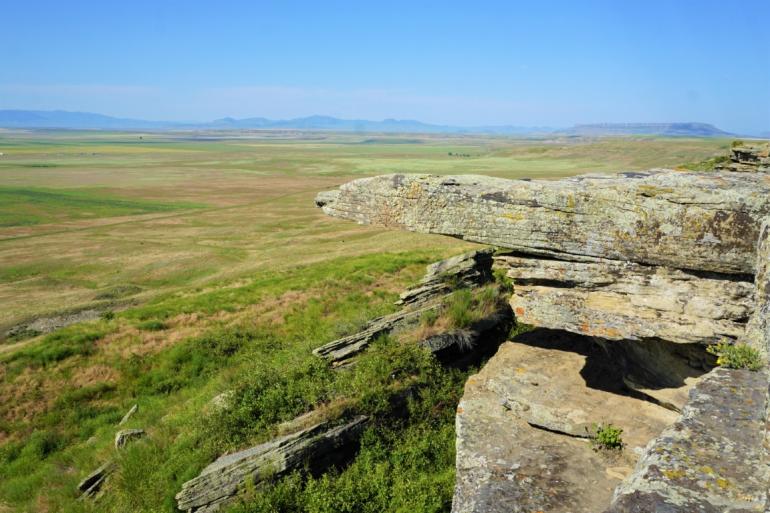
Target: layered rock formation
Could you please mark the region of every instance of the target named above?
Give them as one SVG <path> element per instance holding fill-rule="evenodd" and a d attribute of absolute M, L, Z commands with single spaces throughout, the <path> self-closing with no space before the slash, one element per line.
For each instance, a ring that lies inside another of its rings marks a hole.
<path fill-rule="evenodd" d="M 587 175 L 556 181 L 526 181 L 477 176 L 388 175 L 356 180 L 343 185 L 336 194 L 326 192 L 317 201 L 327 214 L 363 223 L 452 236 L 481 243 L 563 260 L 590 261 L 591 257 L 729 274 L 752 274 L 754 270 L 756 242 L 761 221 L 770 211 L 770 181 L 766 175 L 750 173 L 694 173 L 654 170 L 616 175 Z"/>
<path fill-rule="evenodd" d="M 202 471 L 199 476 L 185 483 L 176 498 L 180 510 L 191 512 L 207 513 L 217 511 L 225 504 L 231 501 L 241 491 L 248 481 L 255 485 L 264 480 L 276 478 L 307 465 L 312 472 L 324 470 L 346 458 L 360 435 L 368 420 L 366 416 L 359 416 L 339 426 L 331 426 L 326 423 L 321 423 L 257 446 L 232 454 L 222 456 Z"/>
<path fill-rule="evenodd" d="M 733 144 L 730 153 L 728 162 L 717 168 L 724 171 L 745 172 L 770 172 L 770 143 L 756 141 L 747 143 L 745 142 Z"/>
<path fill-rule="evenodd" d="M 345 364 L 348 360 L 367 348 L 374 340 L 383 335 L 400 333 L 416 327 L 427 312 L 440 310 L 443 302 L 453 292 L 461 288 L 473 288 L 492 282 L 493 249 L 481 249 L 456 256 L 429 265 L 425 275 L 418 284 L 402 293 L 396 303 L 403 308 L 397 312 L 371 320 L 360 331 L 333 341 L 315 349 L 312 353 L 337 365 Z M 465 328 L 436 334 L 419 342 L 441 359 L 458 359 L 484 342 L 492 344 L 502 342 L 514 322 L 510 305 L 502 304 L 494 311 Z"/>
<path fill-rule="evenodd" d="M 615 340 L 640 340 L 656 338 L 679 343 L 710 343 L 725 337 L 736 339 L 740 337 L 754 308 L 754 284 L 746 278 L 735 277 L 604 259 L 587 262 L 579 262 L 532 258 L 526 256 L 504 255 L 497 258 L 498 265 L 505 269 L 517 286 L 511 302 L 518 319 L 522 322 Z"/>
<path fill-rule="evenodd" d="M 608 508 L 614 487 L 629 475 L 618 489 L 612 512 L 765 511 L 768 458 L 760 446 L 765 437 L 768 374 L 721 370 L 706 376 L 686 404 L 682 392 L 697 382 L 694 378 L 712 368 L 704 347 L 720 341 L 739 341 L 768 352 L 768 271 L 770 256 L 766 220 L 770 214 L 770 177 L 760 172 L 697 173 L 654 170 L 608 176 L 590 175 L 555 181 L 509 180 L 476 176 L 389 175 L 357 180 L 319 196 L 316 201 L 326 214 L 369 224 L 451 236 L 509 249 L 495 260 L 516 285 L 510 302 L 520 322 L 593 337 L 542 351 L 505 345 L 478 376 L 469 380 L 457 417 L 458 440 L 457 483 L 453 512 L 509 511 L 590 512 Z M 637 450 L 624 450 L 622 472 L 602 462 L 577 437 L 592 424 L 606 421 L 620 423 Z M 565 351 L 575 353 L 586 339 L 605 353 L 607 375 L 616 374 L 612 385 L 589 383 L 587 362 L 578 377 L 570 381 Z M 690 368 L 694 375 L 671 376 L 671 369 Z M 731 442 L 730 429 L 742 429 L 747 432 Z M 733 152 L 733 158 L 743 165 L 752 158 Z M 751 171 L 763 171 L 761 154 Z M 683 415 L 669 428 L 674 412 L 681 410 Z M 544 340 L 529 340 L 529 346 L 543 346 Z M 585 470 L 605 467 L 604 474 Z M 712 445 L 701 451 L 695 444 Z"/>

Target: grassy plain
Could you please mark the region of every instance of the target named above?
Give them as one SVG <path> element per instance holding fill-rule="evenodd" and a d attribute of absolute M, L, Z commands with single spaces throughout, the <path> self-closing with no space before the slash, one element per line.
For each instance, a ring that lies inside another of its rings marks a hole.
<path fill-rule="evenodd" d="M 451 498 L 454 408 L 466 374 L 439 366 L 412 349 L 381 342 L 350 374 L 335 373 L 312 357 L 309 350 L 361 325 L 369 317 L 389 311 L 398 292 L 421 275 L 425 264 L 471 247 L 467 243 L 447 238 L 385 231 L 327 218 L 313 206 L 313 195 L 355 177 L 394 172 L 479 173 L 507 177 L 552 178 L 587 172 L 645 169 L 701 160 L 726 152 L 729 140 L 632 138 L 531 140 L 502 138 L 276 132 L 147 134 L 86 132 L 0 132 L 0 333 L 25 320 L 96 306 L 116 313 L 37 337 L 0 342 L 0 511 L 173 511 L 173 495 L 216 454 L 257 442 L 277 433 L 280 423 L 315 407 L 348 408 L 376 415 L 396 387 L 416 382 L 423 390 L 402 422 L 379 424 L 366 435 L 360 455 L 349 469 L 308 481 L 295 476 L 274 487 L 254 493 L 242 509 L 249 511 L 445 511 Z M 118 457 L 119 470 L 100 503 L 77 502 L 74 488 L 79 479 L 109 457 Z M 118 456 L 111 456 L 116 422 L 134 402 L 141 406 L 131 425 L 147 429 L 150 437 Z M 236 390 L 233 407 L 218 415 L 204 414 L 212 397 L 225 390 Z"/>

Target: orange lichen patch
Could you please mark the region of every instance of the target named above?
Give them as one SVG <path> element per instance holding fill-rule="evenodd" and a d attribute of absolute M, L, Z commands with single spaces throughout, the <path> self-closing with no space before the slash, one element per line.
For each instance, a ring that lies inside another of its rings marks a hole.
<path fill-rule="evenodd" d="M 98 383 L 114 383 L 118 381 L 120 374 L 116 369 L 105 365 L 96 364 L 88 367 L 77 369 L 74 373 L 70 380 L 71 384 L 77 387 L 81 387 L 91 385 Z"/>
<path fill-rule="evenodd" d="M 463 414 L 464 410 L 461 406 L 458 406 L 456 410 L 457 414 Z"/>
<path fill-rule="evenodd" d="M 519 316 L 523 316 L 525 313 L 525 311 L 523 307 L 517 307 L 515 310 L 516 315 Z"/>
<path fill-rule="evenodd" d="M 617 328 L 604 326 L 600 325 L 596 326 L 591 325 L 587 323 L 582 323 L 579 327 L 580 332 L 587 335 L 613 339 L 621 338 L 622 334 Z"/>

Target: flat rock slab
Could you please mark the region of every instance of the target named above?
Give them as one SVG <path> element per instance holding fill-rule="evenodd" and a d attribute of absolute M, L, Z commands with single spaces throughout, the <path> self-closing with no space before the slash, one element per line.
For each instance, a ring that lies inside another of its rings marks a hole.
<path fill-rule="evenodd" d="M 601 259 L 589 262 L 578 262 L 531 258 L 515 255 L 495 256 L 495 266 L 505 270 L 515 284 L 511 305 L 520 321 L 528 324 L 614 340 L 641 340 L 656 338 L 678 343 L 716 343 L 725 337 L 735 340 L 743 335 L 747 321 L 754 310 L 755 290 L 753 281 L 722 274 L 686 271 L 664 267 Z"/>
<path fill-rule="evenodd" d="M 606 513 L 733 513 L 765 512 L 768 505 L 767 498 L 770 470 L 766 443 L 767 429 L 766 418 L 768 387 L 768 373 L 718 368 L 703 378 L 691 391 L 690 400 L 684 409 L 681 418 L 648 445 L 632 476 L 617 489 L 615 502 Z"/>
<path fill-rule="evenodd" d="M 631 472 L 636 460 L 635 447 L 640 449 L 678 417 L 674 412 L 648 402 L 588 386 L 582 374 L 586 366 L 586 356 L 575 352 L 531 346 L 514 342 L 505 342 L 479 373 L 468 380 L 456 417 L 457 439 L 457 477 L 453 508 L 454 513 L 489 513 L 546 511 L 550 513 L 595 513 L 609 506 L 614 488 Z M 621 453 L 596 453 L 585 438 L 594 423 L 611 423 L 624 429 L 623 438 L 629 446 Z M 549 334 L 554 336 L 577 337 L 564 332 Z"/>
<path fill-rule="evenodd" d="M 533 254 L 573 260 L 585 256 L 668 266 L 678 268 L 751 275 L 754 271 L 756 242 L 762 219 L 770 213 L 770 175 L 755 173 L 701 173 L 652 170 L 614 175 L 586 175 L 556 181 L 514 180 L 480 176 L 388 175 L 359 179 L 345 184 L 336 192 L 323 193 L 317 203 L 329 215 L 363 223 L 452 236 Z"/>

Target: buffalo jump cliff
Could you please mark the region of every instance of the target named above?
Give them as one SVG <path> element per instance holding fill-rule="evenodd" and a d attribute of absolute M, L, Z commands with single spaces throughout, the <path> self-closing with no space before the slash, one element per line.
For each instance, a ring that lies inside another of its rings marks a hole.
<path fill-rule="evenodd" d="M 706 348 L 715 343 L 748 345 L 766 356 L 770 347 L 770 233 L 770 179 L 766 149 L 733 151 L 732 164 L 714 172 L 686 172 L 662 169 L 607 175 L 586 175 L 556 181 L 512 180 L 480 176 L 442 176 L 398 174 L 359 179 L 318 195 L 316 203 L 328 215 L 372 225 L 455 237 L 499 248 L 493 261 L 515 284 L 509 301 L 517 320 L 539 329 L 502 344 L 478 374 L 469 379 L 457 411 L 457 473 L 453 512 L 730 512 L 769 511 L 770 459 L 767 448 L 768 372 L 718 367 Z M 596 422 L 622 425 L 628 448 L 611 460 L 591 449 L 585 436 Z"/>

